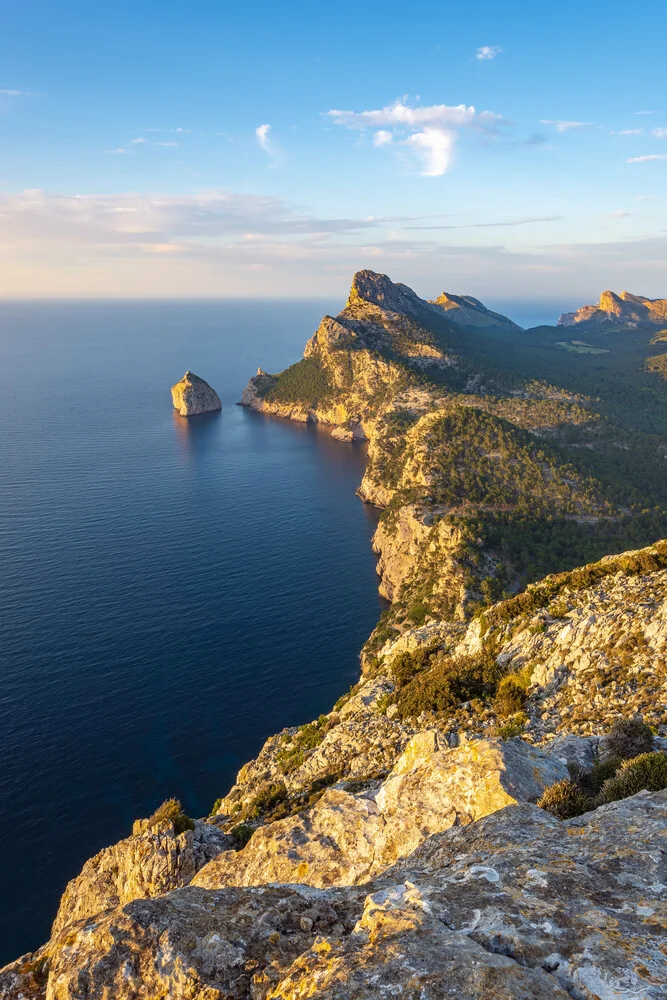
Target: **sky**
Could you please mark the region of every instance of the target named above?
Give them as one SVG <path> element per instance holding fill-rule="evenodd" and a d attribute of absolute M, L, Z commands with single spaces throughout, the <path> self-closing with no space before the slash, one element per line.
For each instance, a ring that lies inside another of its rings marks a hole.
<path fill-rule="evenodd" d="M 0 7 L 0 297 L 311 297 L 344 295 L 354 271 L 368 266 L 431 298 L 446 290 L 498 302 L 515 300 L 591 303 L 606 288 L 667 297 L 667 69 L 658 49 L 667 32 L 667 4 L 653 0 L 528 3 L 524 0 L 337 3 L 116 0 L 5 0 Z"/>

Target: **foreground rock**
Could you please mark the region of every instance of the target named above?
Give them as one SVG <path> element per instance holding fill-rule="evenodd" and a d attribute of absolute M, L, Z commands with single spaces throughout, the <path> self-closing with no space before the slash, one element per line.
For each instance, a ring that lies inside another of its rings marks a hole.
<path fill-rule="evenodd" d="M 190 416 L 221 410 L 221 401 L 214 389 L 204 380 L 190 371 L 186 371 L 182 379 L 171 387 L 173 404 L 176 410 L 183 416 Z"/>
<path fill-rule="evenodd" d="M 377 1000 L 393 996 L 438 1000 L 457 996 L 462 1000 L 540 1000 L 550 998 L 664 1000 L 664 929 L 667 920 L 665 851 L 660 849 L 667 825 L 667 793 L 641 794 L 564 823 L 530 804 L 511 806 L 472 824 L 435 835 L 377 880 L 362 887 L 320 889 L 287 885 L 216 889 L 186 887 L 152 900 L 137 901 L 64 929 L 39 956 L 27 956 L 0 972 L 0 995 L 5 1000 L 73 1000 L 80 997 L 131 998 L 171 997 L 192 1000 L 290 1000 L 315 996 L 329 1000 Z"/>
<path fill-rule="evenodd" d="M 565 764 L 522 741 L 475 740 L 454 749 L 442 749 L 436 732 L 422 732 L 412 739 L 386 779 L 378 786 L 355 795 L 341 787 L 330 788 L 311 809 L 260 828 L 242 852 L 226 851 L 203 867 L 192 883 L 212 888 L 230 885 L 246 886 L 272 882 L 305 883 L 319 887 L 359 884 L 411 853 L 426 837 L 456 825 L 467 824 L 516 802 L 536 801 L 547 786 L 569 776 Z"/>

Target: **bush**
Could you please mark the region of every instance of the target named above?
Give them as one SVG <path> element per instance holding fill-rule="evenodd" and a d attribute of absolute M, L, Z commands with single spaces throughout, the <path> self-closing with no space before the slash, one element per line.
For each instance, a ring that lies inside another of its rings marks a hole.
<path fill-rule="evenodd" d="M 269 401 L 280 403 L 300 403 L 307 407 L 316 406 L 320 401 L 329 397 L 332 392 L 332 387 L 317 358 L 308 357 L 302 359 L 279 374 L 264 396 Z"/>
<path fill-rule="evenodd" d="M 660 752 L 642 753 L 633 759 L 624 761 L 616 774 L 612 777 L 605 781 L 597 801 L 601 804 L 616 801 L 631 796 L 642 790 L 659 791 L 667 788 L 667 754 Z"/>
<path fill-rule="evenodd" d="M 222 802 L 222 798 L 218 797 L 214 802 L 209 814 L 211 816 L 215 816 L 217 814 Z"/>
<path fill-rule="evenodd" d="M 525 713 L 520 712 L 513 715 L 506 721 L 504 725 L 498 728 L 497 734 L 500 739 L 505 740 L 521 735 L 524 731 L 528 718 Z"/>
<path fill-rule="evenodd" d="M 427 647 L 420 647 L 412 651 L 405 651 L 399 654 L 393 661 L 391 665 L 391 676 L 397 688 L 402 688 L 407 684 L 428 664 L 430 656 L 433 650 Z"/>
<path fill-rule="evenodd" d="M 606 781 L 615 775 L 622 762 L 620 757 L 614 756 L 601 761 L 596 761 L 590 771 L 585 770 L 575 763 L 568 764 L 569 775 L 577 784 L 584 794 L 593 799 L 598 795 Z"/>
<path fill-rule="evenodd" d="M 592 801 L 583 793 L 578 784 L 570 779 L 564 779 L 546 788 L 540 799 L 536 804 L 560 819 L 567 819 L 581 815 L 592 808 Z"/>
<path fill-rule="evenodd" d="M 290 745 L 277 753 L 276 759 L 283 773 L 289 774 L 298 769 L 305 761 L 308 751 L 315 749 L 323 740 L 326 734 L 335 723 L 330 717 L 323 715 L 313 722 L 305 724 L 291 737 L 287 736 Z"/>
<path fill-rule="evenodd" d="M 260 786 L 253 800 L 250 813 L 253 818 L 264 812 L 268 811 L 287 799 L 288 793 L 284 782 L 280 781 L 274 782 L 267 782 Z"/>
<path fill-rule="evenodd" d="M 495 710 L 502 719 L 524 711 L 527 699 L 527 683 L 517 674 L 509 674 L 501 680 L 497 688 L 494 703 Z"/>
<path fill-rule="evenodd" d="M 463 703 L 478 698 L 487 698 L 494 694 L 501 670 L 495 660 L 493 650 L 489 647 L 476 656 L 461 657 L 457 659 L 445 656 L 437 657 L 433 666 L 420 672 L 398 692 L 396 701 L 401 719 L 419 716 L 423 712 L 440 712 L 453 711 Z"/>
<path fill-rule="evenodd" d="M 149 829 L 153 829 L 164 821 L 169 821 L 173 823 L 174 831 L 177 835 L 185 831 L 194 829 L 195 824 L 193 819 L 186 815 L 178 799 L 172 798 L 164 801 L 149 818 L 147 822 Z"/>
<path fill-rule="evenodd" d="M 249 842 L 255 831 L 255 829 L 249 825 L 244 823 L 239 823 L 231 829 L 230 834 L 234 841 L 234 848 L 237 850 L 241 850 Z"/>
<path fill-rule="evenodd" d="M 625 759 L 632 759 L 641 754 L 648 754 L 653 749 L 653 734 L 649 726 L 644 723 L 640 717 L 630 719 L 619 719 L 615 721 L 610 732 L 605 739 L 605 747 L 609 754 Z"/>

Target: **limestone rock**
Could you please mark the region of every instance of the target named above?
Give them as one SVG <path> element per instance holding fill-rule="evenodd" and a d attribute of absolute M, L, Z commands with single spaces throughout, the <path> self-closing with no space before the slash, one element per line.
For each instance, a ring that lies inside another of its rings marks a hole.
<path fill-rule="evenodd" d="M 666 863 L 660 845 L 667 827 L 667 793 L 643 793 L 563 823 L 531 804 L 512 805 L 480 820 L 436 834 L 376 880 L 365 885 L 319 890 L 297 884 L 215 889 L 189 886 L 150 900 L 139 900 L 63 929 L 39 956 L 27 956 L 0 972 L 0 997 L 19 1000 L 19 984 L 25 984 L 24 1000 L 71 1000 L 84 997 L 134 1000 L 163 997 L 185 1000 L 288 1000 L 311 997 L 335 1000 L 384 1000 L 392 996 L 445 1000 L 455 995 L 464 1000 L 567 1000 L 608 1000 L 612 997 L 665 1000 L 664 950 Z"/>
<path fill-rule="evenodd" d="M 428 836 L 457 824 L 466 824 L 519 801 L 536 801 L 547 786 L 568 776 L 565 764 L 520 740 L 475 740 L 454 749 L 442 749 L 437 732 L 423 732 L 414 736 L 377 792 L 363 791 L 356 795 L 338 787 L 330 788 L 310 809 L 260 828 L 241 852 L 226 851 L 210 862 L 194 878 L 192 884 L 214 888 L 230 885 L 246 886 L 281 881 L 319 886 L 360 884 L 409 854 Z"/>
<path fill-rule="evenodd" d="M 172 398 L 174 407 L 182 416 L 190 416 L 221 410 L 221 402 L 219 396 L 207 382 L 190 371 L 186 371 L 182 379 L 171 387 Z"/>
<path fill-rule="evenodd" d="M 481 301 L 471 296 L 462 296 L 443 292 L 433 303 L 441 308 L 446 314 L 449 321 L 468 327 L 491 328 L 519 331 L 523 328 L 503 315 L 488 309 Z"/>
<path fill-rule="evenodd" d="M 211 859 L 227 847 L 230 839 L 212 824 L 196 821 L 194 829 L 176 835 L 172 821 L 163 820 L 157 827 L 150 829 L 145 822 L 139 821 L 137 833 L 103 850 L 86 862 L 80 874 L 69 883 L 63 895 L 53 927 L 54 935 L 71 923 L 120 906 L 134 899 L 152 897 L 188 884 L 196 873 Z"/>
<path fill-rule="evenodd" d="M 651 299 L 624 291 L 618 294 L 608 290 L 601 294 L 598 304 L 585 306 L 575 312 L 563 314 L 558 321 L 558 326 L 573 326 L 581 323 L 598 324 L 612 322 L 621 324 L 631 328 L 643 323 L 658 325 L 664 325 L 667 318 L 667 299 Z"/>

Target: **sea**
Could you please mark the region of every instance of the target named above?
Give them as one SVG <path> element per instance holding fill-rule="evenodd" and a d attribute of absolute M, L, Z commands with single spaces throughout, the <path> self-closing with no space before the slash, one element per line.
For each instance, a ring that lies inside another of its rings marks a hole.
<path fill-rule="evenodd" d="M 266 737 L 287 725 L 301 724 L 326 711 L 359 677 L 358 651 L 382 612 L 371 545 L 377 514 L 354 495 L 365 469 L 365 446 L 336 443 L 325 431 L 236 407 L 244 384 L 259 366 L 274 372 L 297 360 L 323 313 L 336 307 L 335 302 L 278 302 L 0 303 L 0 368 L 3 402 L 0 424 L 0 856 L 4 857 L 0 913 L 0 965 L 45 942 L 65 884 L 96 851 L 131 833 L 133 819 L 149 815 L 166 797 L 177 796 L 191 816 L 207 815 L 215 799 L 228 791 L 240 766 L 258 752 Z M 210 382 L 224 401 L 221 413 L 186 419 L 174 412 L 169 388 L 189 368 Z"/>
<path fill-rule="evenodd" d="M 266 736 L 324 713 L 359 678 L 358 652 L 383 610 L 370 543 L 378 515 L 355 495 L 366 461 L 365 445 L 335 442 L 325 430 L 262 415 L 234 405 L 257 366 L 277 372 L 297 359 L 324 312 L 337 312 L 341 303 L 316 300 L 0 302 L 0 367 L 2 406 L 0 429 L 0 855 L 3 859 L 0 966 L 46 941 L 64 887 L 91 854 L 131 833 L 133 819 L 148 816 L 166 797 L 179 797 L 189 815 L 203 816 L 230 787 L 240 766 L 258 752 Z M 221 413 L 186 419 L 172 409 L 170 387 L 188 368 L 210 382 L 224 402 Z M 514 313 L 523 323 L 544 321 L 544 310 L 525 308 Z"/>

